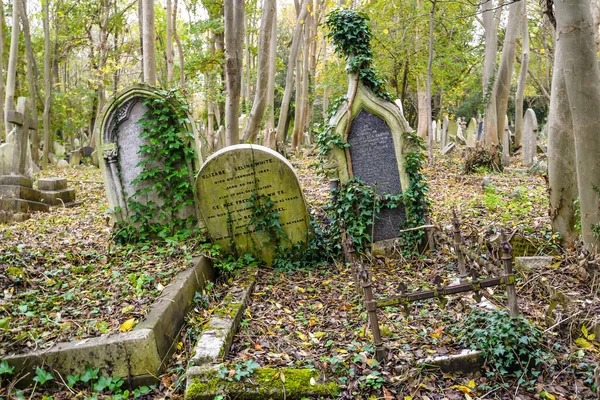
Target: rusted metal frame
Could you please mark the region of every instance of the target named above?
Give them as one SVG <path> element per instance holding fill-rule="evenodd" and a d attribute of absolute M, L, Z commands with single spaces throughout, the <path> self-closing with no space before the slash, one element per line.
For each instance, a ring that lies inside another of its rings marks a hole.
<path fill-rule="evenodd" d="M 361 278 L 364 295 L 364 301 L 367 311 L 369 322 L 373 336 L 373 338 L 375 349 L 375 359 L 380 362 L 384 360 L 386 355 L 386 351 L 384 347 L 379 325 L 377 314 L 377 310 L 378 306 L 376 301 L 374 299 L 371 281 L 368 271 L 364 267 L 361 271 Z"/>
<path fill-rule="evenodd" d="M 412 302 L 434 298 L 441 298 L 449 295 L 467 292 L 477 292 L 484 288 L 497 286 L 514 284 L 514 274 L 505 276 L 480 280 L 470 283 L 463 283 L 439 288 L 432 290 L 421 291 L 405 295 L 384 299 L 376 302 L 378 308 L 382 307 L 408 304 Z"/>
<path fill-rule="evenodd" d="M 504 266 L 504 271 L 506 275 L 513 275 L 512 254 L 512 247 L 508 241 L 506 237 L 506 233 L 502 230 L 502 240 L 501 244 L 502 252 L 502 262 Z M 511 317 L 516 318 L 519 314 L 519 309 L 517 300 L 516 289 L 515 283 L 513 278 L 512 282 L 507 283 L 506 287 L 508 300 L 508 306 L 510 313 Z"/>

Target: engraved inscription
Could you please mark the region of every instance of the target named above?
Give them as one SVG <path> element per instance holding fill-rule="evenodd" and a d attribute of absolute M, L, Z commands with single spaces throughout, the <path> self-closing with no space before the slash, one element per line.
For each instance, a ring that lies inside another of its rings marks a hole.
<path fill-rule="evenodd" d="M 400 194 L 402 192 L 397 159 L 393 138 L 390 129 L 384 120 L 362 109 L 352 122 L 348 137 L 350 158 L 353 175 L 360 178 L 378 193 Z M 375 225 L 374 241 L 390 239 L 397 237 L 400 229 L 400 225 L 405 219 L 405 212 L 403 206 L 393 209 L 383 208 Z"/>

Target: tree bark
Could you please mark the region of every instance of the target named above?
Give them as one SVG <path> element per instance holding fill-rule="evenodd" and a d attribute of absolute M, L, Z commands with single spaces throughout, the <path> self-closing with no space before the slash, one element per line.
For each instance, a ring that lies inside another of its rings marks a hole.
<path fill-rule="evenodd" d="M 275 0 L 263 0 L 263 6 L 259 38 L 258 53 L 257 84 L 252 109 L 249 116 L 243 136 L 242 141 L 245 142 L 249 141 L 255 142 L 266 107 L 269 87 L 270 63 L 271 44 L 275 11 Z"/>
<path fill-rule="evenodd" d="M 522 25 L 522 51 L 521 64 L 517 89 L 517 92 L 515 98 L 515 144 L 518 148 L 521 144 L 523 129 L 523 120 L 524 110 L 523 106 L 524 102 L 524 95 L 528 68 L 529 54 L 530 51 L 529 46 L 529 36 L 527 14 L 526 0 L 521 0 L 524 4 L 523 20 Z"/>
<path fill-rule="evenodd" d="M 280 115 L 277 127 L 277 138 L 276 147 L 279 152 L 283 152 L 286 134 L 286 130 L 288 119 L 289 106 L 293 89 L 294 75 L 294 69 L 298 52 L 299 45 L 302 38 L 302 26 L 308 12 L 305 1 L 303 1 L 297 18 L 288 60 L 284 93 L 281 104 L 280 111 Z"/>
<path fill-rule="evenodd" d="M 510 91 L 511 81 L 516 53 L 517 42 L 520 30 L 519 27 L 522 23 L 521 13 L 522 11 L 522 1 L 510 3 L 509 8 L 508 20 L 500 63 L 497 75 L 489 101 L 485 113 L 485 120 L 484 144 L 489 145 L 497 145 L 499 142 L 499 137 L 504 131 L 505 119 Z"/>
<path fill-rule="evenodd" d="M 5 118 L 6 135 L 7 137 L 12 129 L 13 125 L 6 120 L 6 116 L 9 110 L 14 110 L 15 106 L 14 101 L 16 81 L 16 72 L 18 57 L 19 35 L 19 31 L 20 27 L 19 23 L 21 3 L 20 1 L 15 1 L 13 5 L 11 43 L 10 52 L 7 72 L 6 85 L 5 104 L 4 108 L 5 114 L 3 117 Z"/>
<path fill-rule="evenodd" d="M 166 30 L 166 40 L 167 74 L 167 87 L 171 87 L 173 85 L 174 75 L 174 57 L 173 40 L 174 14 L 173 16 L 172 1 L 170 0 L 166 0 L 166 21 L 167 25 Z"/>
<path fill-rule="evenodd" d="M 173 33 L 174 39 L 177 45 L 178 50 L 179 70 L 179 76 L 180 74 L 179 83 L 182 88 L 184 88 L 185 81 L 184 62 L 184 56 L 183 47 L 177 31 L 178 0 L 174 0 L 173 13 Z"/>
<path fill-rule="evenodd" d="M 143 8 L 142 7 L 143 25 L 143 68 L 144 82 L 151 86 L 156 86 L 157 75 L 156 68 L 155 41 L 155 32 L 154 9 L 154 0 L 142 0 Z"/>
<path fill-rule="evenodd" d="M 481 6 L 482 14 L 483 26 L 485 33 L 485 49 L 482 79 L 483 91 L 484 97 L 491 92 L 490 81 L 493 82 L 493 78 L 496 65 L 497 47 L 497 28 L 495 21 L 494 1 L 492 0 L 483 1 Z"/>
<path fill-rule="evenodd" d="M 50 113 L 52 102 L 52 94 L 51 53 L 51 46 L 49 22 L 50 15 L 49 8 L 49 0 L 42 0 L 43 10 L 43 20 L 44 42 L 45 49 L 44 56 L 44 87 L 45 95 L 43 116 L 44 134 L 44 138 L 43 153 L 41 163 L 42 170 L 48 167 L 48 158 L 50 143 Z"/>
<path fill-rule="evenodd" d="M 5 83 L 3 78 L 4 74 L 4 64 L 5 42 L 5 24 L 4 9 L 4 5 L 3 1 L 0 1 L 0 99 L 4 99 L 5 93 Z M 4 115 L 4 105 L 0 100 L 0 116 L 2 116 L 0 119 L 0 143 L 2 140 L 6 140 L 5 120 Z"/>
<path fill-rule="evenodd" d="M 600 68 L 598 62 L 589 0 L 565 0 L 555 3 L 557 24 L 557 42 L 562 41 L 562 58 L 560 62 L 563 70 L 572 118 L 575 147 L 577 178 L 580 208 L 582 236 L 585 247 L 592 252 L 597 252 L 598 236 L 594 231 L 600 222 L 600 152 Z"/>
<path fill-rule="evenodd" d="M 241 0 L 225 0 L 224 4 L 225 26 L 225 56 L 226 60 L 225 71 L 226 93 L 225 121 L 226 137 L 226 142 L 227 146 L 233 145 L 239 143 L 239 120 L 242 62 L 244 9 L 244 2 Z"/>
<path fill-rule="evenodd" d="M 433 144 L 435 132 L 432 129 L 432 103 L 431 99 L 432 93 L 432 70 L 434 51 L 434 33 L 435 11 L 437 0 L 431 0 L 432 6 L 430 13 L 429 38 L 429 49 L 427 75 L 427 107 L 428 141 L 428 157 L 429 165 L 433 165 Z"/>
<path fill-rule="evenodd" d="M 267 88 L 267 100 L 268 114 L 265 129 L 264 145 L 272 149 L 276 149 L 275 137 L 274 100 L 277 50 L 277 5 L 275 0 L 274 7 L 273 20 L 268 64 L 269 72 Z"/>
<path fill-rule="evenodd" d="M 33 120 L 37 123 L 38 119 L 37 102 L 37 90 L 38 72 L 31 41 L 30 29 L 25 0 L 21 0 L 21 18 L 22 22 L 27 56 L 27 74 L 29 90 L 29 94 L 31 101 L 31 111 Z M 32 130 L 31 151 L 31 155 L 33 162 L 37 165 L 39 165 L 39 139 L 38 130 Z"/>

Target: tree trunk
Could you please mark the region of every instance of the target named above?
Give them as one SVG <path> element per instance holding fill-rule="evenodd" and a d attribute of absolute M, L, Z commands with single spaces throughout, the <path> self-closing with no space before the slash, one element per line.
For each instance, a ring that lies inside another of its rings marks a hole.
<path fill-rule="evenodd" d="M 244 3 L 242 0 L 225 0 L 224 4 L 225 24 L 225 51 L 226 63 L 225 67 L 226 97 L 225 117 L 226 141 L 227 146 L 233 145 L 239 143 L 239 118 L 240 100 L 243 39 Z"/>
<path fill-rule="evenodd" d="M 23 26 L 24 37 L 25 41 L 27 58 L 27 74 L 29 90 L 29 94 L 31 101 L 31 111 L 33 120 L 37 123 L 38 119 L 37 102 L 37 90 L 38 72 L 32 47 L 29 22 L 27 15 L 26 4 L 26 0 L 21 0 L 21 18 Z M 33 162 L 37 165 L 39 165 L 39 139 L 38 130 L 32 130 L 31 151 L 31 155 Z"/>
<path fill-rule="evenodd" d="M 166 86 L 170 88 L 173 84 L 174 76 L 174 60 L 173 37 L 174 17 L 172 8 L 172 4 L 171 0 L 166 0 L 166 21 L 167 25 L 166 30 L 166 53 L 167 61 L 167 82 Z"/>
<path fill-rule="evenodd" d="M 557 41 L 562 41 L 562 52 L 560 61 L 564 75 L 572 118 L 575 146 L 577 178 L 580 208 L 582 236 L 585 248 L 596 253 L 598 240 L 597 234 L 600 221 L 600 146 L 600 68 L 598 62 L 589 0 L 564 0 L 555 3 L 557 24 Z"/>
<path fill-rule="evenodd" d="M 267 100 L 268 114 L 265 129 L 264 145 L 272 149 L 276 148 L 275 139 L 274 100 L 275 84 L 277 49 L 277 5 L 275 0 L 274 6 L 272 30 L 268 64 L 269 72 L 267 88 Z"/>
<path fill-rule="evenodd" d="M 295 153 L 297 148 L 300 144 L 302 133 L 301 134 L 302 126 L 301 128 L 302 123 L 301 118 L 303 105 L 302 104 L 302 64 L 301 60 L 297 57 L 296 64 L 295 99 L 294 120 L 294 125 L 292 133 L 292 141 L 291 152 Z M 304 47 L 304 43 L 302 43 L 300 47 Z"/>
<path fill-rule="evenodd" d="M 142 0 L 143 8 L 142 7 L 143 23 L 143 65 L 144 83 L 145 83 L 151 86 L 156 86 L 157 73 L 156 70 L 155 42 L 155 32 L 154 9 L 154 0 Z"/>
<path fill-rule="evenodd" d="M 242 141 L 245 142 L 249 141 L 255 142 L 266 107 L 269 87 L 270 63 L 271 44 L 275 11 L 275 0 L 264 0 L 261 21 L 258 49 L 258 53 L 257 84 L 252 109 L 248 118 Z"/>
<path fill-rule="evenodd" d="M 51 54 L 51 46 L 49 22 L 50 15 L 49 12 L 49 0 L 42 0 L 43 10 L 43 20 L 44 42 L 45 49 L 44 56 L 44 86 L 45 96 L 43 117 L 44 133 L 44 140 L 43 153 L 41 162 L 41 166 L 44 170 L 48 165 L 48 158 L 50 143 L 50 111 L 52 103 L 52 95 Z"/>
<path fill-rule="evenodd" d="M 434 33 L 435 11 L 437 0 L 432 0 L 432 7 L 430 12 L 429 41 L 429 50 L 427 74 L 427 113 L 428 135 L 428 161 L 431 166 L 433 163 L 433 145 L 435 132 L 433 132 L 432 125 L 432 102 L 431 98 L 432 94 L 432 70 L 434 51 Z"/>
<path fill-rule="evenodd" d="M 515 144 L 518 148 L 521 144 L 523 128 L 523 119 L 524 111 L 523 107 L 527 73 L 528 69 L 529 53 L 529 36 L 527 14 L 526 9 L 526 0 L 521 0 L 524 4 L 523 20 L 522 25 L 522 51 L 521 64 L 517 89 L 515 100 Z"/>
<path fill-rule="evenodd" d="M 16 73 L 18 57 L 19 35 L 19 23 L 21 3 L 20 1 L 15 1 L 13 5 L 12 22 L 11 44 L 7 74 L 6 83 L 5 106 L 4 105 L 5 112 L 4 119 L 5 117 L 6 136 L 14 126 L 6 120 L 6 116 L 9 110 L 14 110 L 14 101 L 16 81 Z"/>
<path fill-rule="evenodd" d="M 177 31 L 178 0 L 174 0 L 173 13 L 173 35 L 177 45 L 178 50 L 179 68 L 180 80 L 179 85 L 180 83 L 181 88 L 184 88 L 185 81 L 184 62 L 184 54 L 182 44 Z"/>
<path fill-rule="evenodd" d="M 497 145 L 499 142 L 499 137 L 504 131 L 505 119 L 510 91 L 511 81 L 515 58 L 518 38 L 520 30 L 519 27 L 522 23 L 521 13 L 522 11 L 522 2 L 515 2 L 508 5 L 509 9 L 508 20 L 500 63 L 498 71 L 485 113 L 485 120 L 484 144 L 489 145 Z"/>
<path fill-rule="evenodd" d="M 4 64 L 5 42 L 5 24 L 4 9 L 4 5 L 3 1 L 0 1 L 0 99 L 4 99 L 5 93 L 5 83 L 3 78 L 4 74 Z M 4 104 L 0 101 L 0 121 L 0 143 L 2 140 L 6 140 L 5 120 L 4 115 Z"/>
<path fill-rule="evenodd" d="M 483 92 L 484 96 L 489 95 L 491 91 L 490 82 L 493 82 L 493 78 L 496 65 L 497 49 L 497 28 L 495 22 L 495 17 L 494 4 L 493 0 L 483 1 L 481 6 L 482 14 L 483 26 L 485 33 L 485 51 L 483 69 L 483 77 L 482 81 L 483 87 Z"/>
<path fill-rule="evenodd" d="M 555 55 L 555 65 L 552 84 L 548 126 L 548 172 L 550 192 L 550 214 L 553 231 L 560 232 L 562 244 L 570 248 L 578 238 L 578 234 L 575 228 L 576 221 L 575 214 L 575 202 L 578 196 L 577 183 L 577 174 L 575 162 L 575 146 L 572 128 L 573 124 L 565 83 L 564 71 L 561 67 L 563 54 L 562 41 L 557 41 Z"/>
<path fill-rule="evenodd" d="M 290 101 L 293 89 L 294 75 L 294 67 L 296 63 L 299 45 L 302 38 L 302 29 L 304 21 L 308 12 L 305 1 L 303 1 L 297 18 L 288 60 L 284 93 L 281 104 L 280 111 L 280 115 L 277 127 L 277 140 L 276 147 L 279 152 L 283 152 L 286 133 L 285 131 L 287 126 Z"/>

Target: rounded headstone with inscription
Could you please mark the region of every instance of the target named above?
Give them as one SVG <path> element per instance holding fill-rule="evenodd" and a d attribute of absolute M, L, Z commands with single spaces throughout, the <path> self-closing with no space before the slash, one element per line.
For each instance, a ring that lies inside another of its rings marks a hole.
<path fill-rule="evenodd" d="M 218 244 L 225 252 L 234 253 L 240 256 L 246 253 L 251 253 L 268 264 L 272 263 L 275 251 L 273 243 L 269 241 L 268 234 L 258 234 L 250 222 L 254 210 L 249 201 L 252 197 L 266 200 L 265 196 L 274 202 L 273 209 L 279 216 L 279 221 L 287 238 L 282 241 L 283 246 L 289 247 L 293 244 L 307 241 L 310 225 L 306 205 L 297 176 L 290 163 L 277 152 L 262 146 L 243 144 L 227 147 L 217 152 L 208 158 L 200 170 L 196 182 L 196 193 L 198 210 L 214 243 Z"/>

